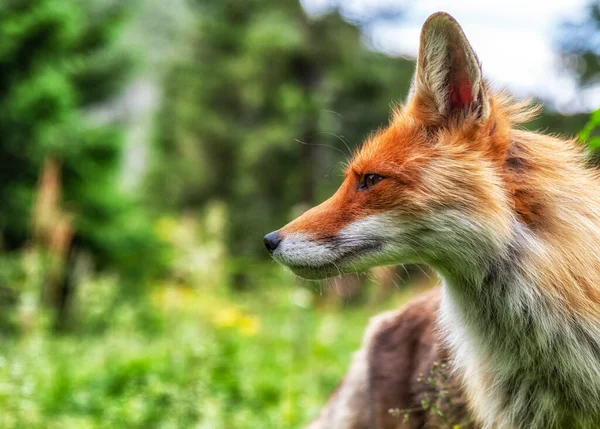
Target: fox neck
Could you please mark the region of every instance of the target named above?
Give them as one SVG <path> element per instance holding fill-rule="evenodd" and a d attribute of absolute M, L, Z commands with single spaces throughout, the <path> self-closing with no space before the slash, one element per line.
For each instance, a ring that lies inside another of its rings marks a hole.
<path fill-rule="evenodd" d="M 485 259 L 480 257 L 476 264 L 456 269 L 440 270 L 445 280 L 444 293 L 440 320 L 447 342 L 453 353 L 456 368 L 463 377 L 475 411 L 486 427 L 526 427 L 530 428 L 591 427 L 600 420 L 600 329 L 598 322 L 581 317 L 568 303 L 549 292 L 555 285 L 544 284 L 557 278 L 552 266 L 533 263 L 545 250 L 540 240 L 527 229 L 515 221 L 512 238 Z M 577 409 L 579 417 L 572 414 Z"/>

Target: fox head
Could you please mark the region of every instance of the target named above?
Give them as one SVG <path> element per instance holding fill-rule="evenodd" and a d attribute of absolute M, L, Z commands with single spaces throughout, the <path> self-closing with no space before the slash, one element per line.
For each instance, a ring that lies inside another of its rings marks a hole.
<path fill-rule="evenodd" d="M 452 270 L 475 262 L 484 255 L 500 252 L 510 232 L 515 206 L 507 179 L 506 163 L 511 137 L 511 126 L 522 119 L 522 106 L 510 105 L 509 98 L 492 92 L 483 78 L 479 61 L 459 25 L 449 14 L 439 12 L 429 17 L 423 25 L 413 86 L 406 105 L 395 108 L 388 127 L 372 135 L 348 164 L 343 182 L 335 194 L 282 228 L 264 236 L 265 245 L 275 260 L 289 267 L 300 277 L 315 279 L 363 270 L 379 265 L 403 263 L 425 263 L 441 270 Z M 526 217 L 529 209 L 523 206 L 522 213 Z"/>

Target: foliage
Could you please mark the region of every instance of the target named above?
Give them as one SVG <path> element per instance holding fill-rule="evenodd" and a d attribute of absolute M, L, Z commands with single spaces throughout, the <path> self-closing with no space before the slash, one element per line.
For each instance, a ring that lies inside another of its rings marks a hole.
<path fill-rule="evenodd" d="M 87 316 L 82 317 L 79 336 L 52 336 L 40 331 L 21 338 L 4 339 L 0 344 L 0 428 L 176 428 L 189 427 L 212 428 L 293 428 L 305 426 L 316 414 L 347 368 L 353 350 L 358 347 L 367 318 L 383 308 L 350 308 L 341 313 L 333 308 L 319 310 L 313 306 L 312 293 L 294 286 L 292 276 L 276 270 L 265 276 L 265 287 L 256 294 L 228 295 L 214 286 L 199 292 L 173 285 L 158 287 L 152 295 L 133 303 L 124 303 L 108 312 L 96 313 L 90 305 L 82 302 L 81 309 L 95 320 L 99 317 L 109 321 L 110 328 L 99 335 L 86 333 L 89 323 L 96 324 Z M 100 287 L 94 279 L 86 291 L 119 287 L 113 280 L 105 279 Z M 400 295 L 386 306 L 398 305 Z"/>
<path fill-rule="evenodd" d="M 120 124 L 105 124 L 90 120 L 89 116 L 121 93 L 133 70 L 132 56 L 121 46 L 118 36 L 132 9 L 123 2 L 104 0 L 65 2 L 61 0 L 16 0 L 5 2 L 0 10 L 0 185 L 0 199 L 4 202 L 0 217 L 0 237 L 2 248 L 9 251 L 21 249 L 29 238 L 33 205 L 44 162 L 50 159 L 57 161 L 61 175 L 58 192 L 62 195 L 61 205 L 72 220 L 69 227 L 74 234 L 74 248 L 92 255 L 97 266 L 139 274 L 139 254 L 153 244 L 144 215 L 134 209 L 133 200 L 122 192 L 119 185 L 123 138 Z"/>
<path fill-rule="evenodd" d="M 451 429 L 457 429 L 471 427 L 473 423 L 470 415 L 466 412 L 466 405 L 463 399 L 456 399 L 461 397 L 460 390 L 460 385 L 450 376 L 452 371 L 447 361 L 441 362 L 435 361 L 428 374 L 419 374 L 417 381 L 424 384 L 426 388 L 421 400 L 421 406 L 411 409 L 407 409 L 393 408 L 388 410 L 389 414 L 395 417 L 404 424 L 410 421 L 412 415 L 425 411 L 428 416 L 428 421 L 435 421 L 436 427 Z"/>
<path fill-rule="evenodd" d="M 591 114 L 589 121 L 579 134 L 580 141 L 586 142 L 588 146 L 592 149 L 596 149 L 600 148 L 600 136 L 598 136 L 598 129 L 600 126 L 600 108 Z"/>

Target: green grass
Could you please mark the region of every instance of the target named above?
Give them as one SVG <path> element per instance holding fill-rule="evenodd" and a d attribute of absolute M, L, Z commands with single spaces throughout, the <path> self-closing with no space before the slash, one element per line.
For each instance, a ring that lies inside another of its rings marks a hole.
<path fill-rule="evenodd" d="M 95 320 L 87 321 L 84 306 L 79 334 L 55 336 L 40 328 L 25 336 L 4 338 L 0 345 L 0 428 L 235 428 L 296 428 L 305 426 L 317 413 L 347 368 L 352 353 L 360 344 L 362 333 L 370 316 L 384 309 L 397 306 L 402 300 L 401 294 L 383 305 L 331 305 L 322 307 L 314 304 L 318 297 L 295 285 L 291 276 L 279 272 L 268 278 L 259 291 L 235 295 L 224 293 L 222 288 L 193 290 L 161 286 L 149 297 L 130 304 L 122 303 L 109 312 L 94 315 Z M 100 333 L 90 334 L 86 324 L 97 327 L 99 320 L 107 326 Z"/>

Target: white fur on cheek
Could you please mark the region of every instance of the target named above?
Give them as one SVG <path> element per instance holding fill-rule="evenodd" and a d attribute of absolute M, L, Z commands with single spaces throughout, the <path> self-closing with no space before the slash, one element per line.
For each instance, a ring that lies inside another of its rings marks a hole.
<path fill-rule="evenodd" d="M 272 256 L 280 263 L 290 266 L 317 267 L 327 264 L 339 264 L 340 268 L 345 266 L 360 267 L 365 269 L 373 266 L 380 265 L 380 257 L 386 254 L 385 250 L 394 249 L 394 254 L 398 253 L 399 247 L 407 247 L 396 242 L 397 237 L 402 236 L 403 226 L 390 216 L 384 214 L 380 215 L 373 215 L 354 222 L 341 229 L 335 236 L 329 238 L 325 241 L 321 241 L 306 233 L 296 233 L 286 236 Z"/>

